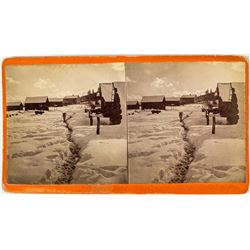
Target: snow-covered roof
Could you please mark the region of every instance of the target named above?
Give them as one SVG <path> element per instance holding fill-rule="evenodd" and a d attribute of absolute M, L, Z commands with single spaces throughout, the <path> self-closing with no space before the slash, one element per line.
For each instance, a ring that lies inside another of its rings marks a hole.
<path fill-rule="evenodd" d="M 221 97 L 222 101 L 226 102 L 230 102 L 231 101 L 230 99 L 231 87 L 231 83 L 218 83 L 218 85 L 217 85 L 219 89 L 219 96 Z"/>
<path fill-rule="evenodd" d="M 63 102 L 63 98 L 49 98 L 49 102 Z"/>
<path fill-rule="evenodd" d="M 163 102 L 163 101 L 165 97 L 166 96 L 160 95 L 158 96 L 144 96 L 142 97 L 142 101 L 140 102 L 144 103 L 148 103 L 159 102 Z"/>
<path fill-rule="evenodd" d="M 20 101 L 18 102 L 9 102 L 7 103 L 7 107 L 14 106 L 18 106 L 22 105 L 22 102 Z"/>
<path fill-rule="evenodd" d="M 101 90 L 102 96 L 106 102 L 111 102 L 112 100 L 112 95 L 113 87 L 112 83 L 100 83 Z"/>
<path fill-rule="evenodd" d="M 40 96 L 38 97 L 26 97 L 25 104 L 42 103 L 46 103 L 48 99 L 48 97 L 46 96 Z"/>
<path fill-rule="evenodd" d="M 165 97 L 166 101 L 180 101 L 180 97 L 166 97 L 166 99 Z"/>
<path fill-rule="evenodd" d="M 138 103 L 138 101 L 136 100 L 130 100 L 132 101 L 127 101 L 127 105 L 137 105 Z"/>

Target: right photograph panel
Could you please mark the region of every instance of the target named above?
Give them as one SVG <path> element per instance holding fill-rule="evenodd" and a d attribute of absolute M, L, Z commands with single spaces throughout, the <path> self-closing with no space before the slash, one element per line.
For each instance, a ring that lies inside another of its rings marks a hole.
<path fill-rule="evenodd" d="M 128 133 L 128 153 L 129 183 L 175 183 L 216 182 L 245 182 L 246 174 L 246 157 L 245 136 L 246 132 L 245 121 L 245 63 L 241 62 L 166 62 L 162 63 L 125 63 L 125 69 L 127 88 L 127 111 Z"/>

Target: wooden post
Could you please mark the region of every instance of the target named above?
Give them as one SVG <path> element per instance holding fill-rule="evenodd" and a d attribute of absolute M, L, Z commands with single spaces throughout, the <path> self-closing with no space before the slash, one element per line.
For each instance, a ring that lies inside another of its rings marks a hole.
<path fill-rule="evenodd" d="M 179 112 L 179 116 L 180 122 L 182 122 L 183 116 L 183 112 Z"/>
<path fill-rule="evenodd" d="M 206 122 L 208 126 L 209 124 L 209 115 L 207 109 L 205 112 L 206 118 Z"/>
<path fill-rule="evenodd" d="M 100 117 L 97 116 L 97 127 L 96 134 L 99 135 L 100 133 Z"/>
<path fill-rule="evenodd" d="M 91 127 L 93 124 L 93 118 L 90 113 L 90 111 L 89 111 L 90 125 Z"/>
<path fill-rule="evenodd" d="M 66 119 L 66 113 L 61 114 L 63 115 L 63 120 L 65 123 Z"/>
<path fill-rule="evenodd" d="M 215 124 L 216 126 L 215 114 L 213 114 L 213 117 L 212 122 L 213 120 L 212 127 L 212 134 L 215 134 Z"/>

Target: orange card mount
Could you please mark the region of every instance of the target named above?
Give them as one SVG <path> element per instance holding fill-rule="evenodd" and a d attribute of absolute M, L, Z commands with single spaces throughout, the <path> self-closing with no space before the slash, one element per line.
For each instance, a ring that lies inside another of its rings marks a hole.
<path fill-rule="evenodd" d="M 247 58 L 241 56 L 83 56 L 81 57 L 40 57 L 6 58 L 2 64 L 3 112 L 3 188 L 10 192 L 35 193 L 98 193 L 105 194 L 127 193 L 136 194 L 159 193 L 192 194 L 239 194 L 247 192 L 249 183 L 248 120 L 249 67 Z"/>

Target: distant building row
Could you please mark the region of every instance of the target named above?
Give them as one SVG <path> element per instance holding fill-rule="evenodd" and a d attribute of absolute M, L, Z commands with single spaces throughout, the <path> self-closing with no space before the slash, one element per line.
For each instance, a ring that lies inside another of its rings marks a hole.
<path fill-rule="evenodd" d="M 80 103 L 80 97 L 75 95 L 71 95 L 73 96 L 66 96 L 63 98 L 48 98 L 47 96 L 31 97 L 27 97 L 24 104 L 21 102 L 8 102 L 7 105 L 7 111 L 19 110 L 23 110 L 24 107 L 26 111 L 27 110 L 49 110 L 49 107 L 60 107 L 68 105 L 76 104 Z"/>
<path fill-rule="evenodd" d="M 177 106 L 187 104 L 197 103 L 197 96 L 195 95 L 184 95 L 181 97 L 166 97 L 162 95 L 158 95 L 160 96 L 143 96 L 140 104 L 137 100 L 132 101 L 128 101 L 127 104 L 127 109 L 139 109 L 140 105 L 141 107 L 141 109 L 165 109 L 166 106 Z"/>

